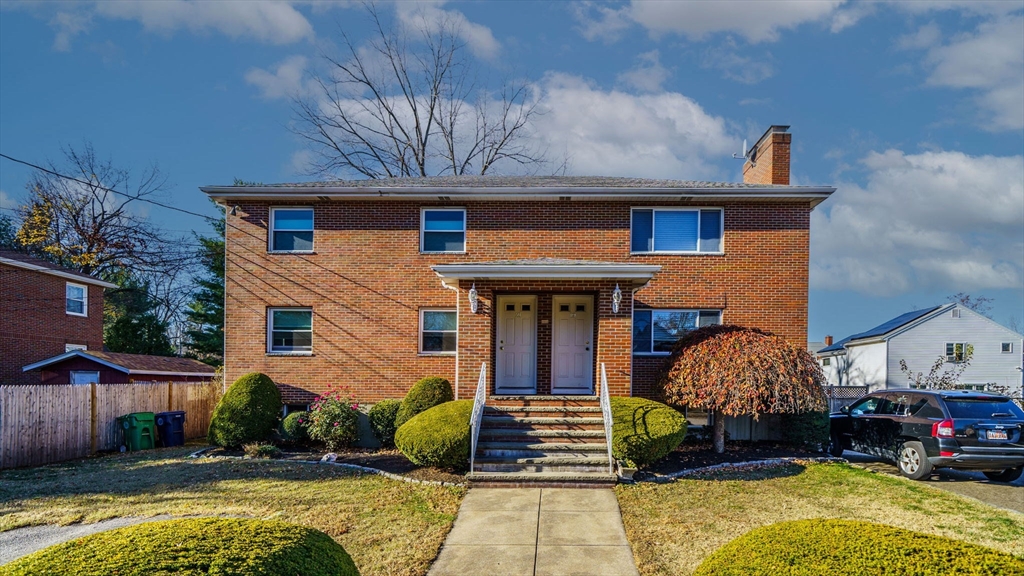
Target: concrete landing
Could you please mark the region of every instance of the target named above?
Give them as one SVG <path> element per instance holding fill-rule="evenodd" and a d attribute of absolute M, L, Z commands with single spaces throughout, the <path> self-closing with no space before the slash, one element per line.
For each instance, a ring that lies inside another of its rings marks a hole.
<path fill-rule="evenodd" d="M 427 576 L 491 575 L 496 576 L 638 576 L 624 529 L 614 491 L 610 489 L 512 488 L 472 488 L 465 497 L 454 525 Z"/>

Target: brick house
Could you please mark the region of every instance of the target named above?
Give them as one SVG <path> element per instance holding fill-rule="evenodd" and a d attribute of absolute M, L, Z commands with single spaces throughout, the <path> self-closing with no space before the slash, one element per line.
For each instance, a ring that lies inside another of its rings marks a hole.
<path fill-rule="evenodd" d="M 459 398 L 472 398 L 484 363 L 489 392 L 501 395 L 594 395 L 601 365 L 605 365 L 611 395 L 657 396 L 654 386 L 674 340 L 689 328 L 719 322 L 759 327 L 781 335 L 800 346 L 806 346 L 810 211 L 835 191 L 831 186 L 789 186 L 790 135 L 784 126 L 772 126 L 747 155 L 743 184 L 592 177 L 451 177 L 203 187 L 204 192 L 228 209 L 226 243 L 225 377 L 229 382 L 247 371 L 262 371 L 278 383 L 288 404 L 303 404 L 331 386 L 347 387 L 362 403 L 402 397 L 417 379 L 432 374 L 450 378 Z"/>
<path fill-rule="evenodd" d="M 104 289 L 118 286 L 90 276 L 70 271 L 49 262 L 11 251 L 0 251 L 0 384 L 39 384 L 39 375 L 23 373 L 23 366 L 76 349 L 103 350 L 103 311 Z"/>

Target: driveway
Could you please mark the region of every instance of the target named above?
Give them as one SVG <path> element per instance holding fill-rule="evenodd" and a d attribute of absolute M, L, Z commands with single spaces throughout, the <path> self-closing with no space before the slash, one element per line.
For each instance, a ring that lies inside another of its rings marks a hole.
<path fill-rule="evenodd" d="M 940 469 L 928 479 L 921 482 L 930 486 L 976 499 L 996 507 L 1012 510 L 1024 514 L 1024 476 L 1009 484 L 990 481 L 980 472 Z M 842 455 L 853 464 L 870 470 L 895 476 L 900 476 L 895 465 L 872 456 L 848 450 Z"/>

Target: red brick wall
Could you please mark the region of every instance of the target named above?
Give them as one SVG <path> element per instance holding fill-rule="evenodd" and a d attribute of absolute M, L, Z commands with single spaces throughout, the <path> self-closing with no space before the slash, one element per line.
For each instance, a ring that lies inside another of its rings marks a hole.
<path fill-rule="evenodd" d="M 490 315 L 469 315 L 464 292 L 445 289 L 429 266 L 436 264 L 547 257 L 655 264 L 664 266 L 648 287 L 636 293 L 637 306 L 723 309 L 723 322 L 755 326 L 773 331 L 803 346 L 806 339 L 809 232 L 809 204 L 773 202 L 731 202 L 714 204 L 725 207 L 724 255 L 681 256 L 629 255 L 630 208 L 643 202 L 492 202 L 448 203 L 467 207 L 467 254 L 419 254 L 420 207 L 444 203 L 388 202 L 322 202 L 315 205 L 315 255 L 266 254 L 268 203 L 242 203 L 237 216 L 228 216 L 227 245 L 226 375 L 229 381 L 248 371 L 264 371 L 280 385 L 288 402 L 303 402 L 330 386 L 347 386 L 362 402 L 401 397 L 416 380 L 428 374 L 456 378 L 456 357 L 418 355 L 419 308 L 427 307 L 459 307 L 462 338 L 458 360 L 460 396 L 471 395 L 482 360 L 493 366 Z M 554 283 L 484 285 L 477 283 L 478 292 L 489 301 L 492 290 L 596 293 L 599 305 L 597 362 L 606 362 L 613 391 L 625 394 L 631 378 L 634 395 L 655 395 L 652 385 L 662 357 L 634 357 L 630 369 L 631 320 L 627 295 L 620 315 L 610 316 L 610 292 L 615 283 L 568 284 Z M 266 352 L 266 308 L 276 306 L 312 306 L 314 311 L 313 356 L 269 356 Z M 650 204 L 684 206 L 686 202 Z"/>
<path fill-rule="evenodd" d="M 88 317 L 68 315 L 65 310 L 66 279 L 0 263 L 0 384 L 37 384 L 40 380 L 39 373 L 23 373 L 21 367 L 65 352 L 65 343 L 84 344 L 90 349 L 102 350 L 103 288 L 88 285 Z"/>
<path fill-rule="evenodd" d="M 790 184 L 790 151 L 792 133 L 769 133 L 759 144 L 754 163 L 746 161 L 743 168 L 743 179 L 744 183 L 763 184 L 786 185 Z"/>

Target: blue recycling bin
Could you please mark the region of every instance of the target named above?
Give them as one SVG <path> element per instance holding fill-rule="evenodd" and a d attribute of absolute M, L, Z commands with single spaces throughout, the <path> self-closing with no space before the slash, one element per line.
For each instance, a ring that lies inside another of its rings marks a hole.
<path fill-rule="evenodd" d="M 186 415 L 186 411 L 170 411 L 155 414 L 155 419 L 160 445 L 164 447 L 181 446 L 185 444 L 185 437 L 184 426 Z"/>

